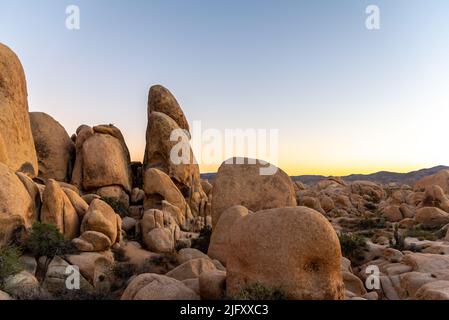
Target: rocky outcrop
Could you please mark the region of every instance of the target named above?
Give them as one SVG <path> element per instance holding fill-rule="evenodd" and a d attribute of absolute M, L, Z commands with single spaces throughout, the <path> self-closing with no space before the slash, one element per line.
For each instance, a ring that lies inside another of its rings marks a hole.
<path fill-rule="evenodd" d="M 32 112 L 29 114 L 36 152 L 38 159 L 38 177 L 45 179 L 51 179 L 68 182 L 71 176 L 75 151 L 75 146 L 63 126 L 49 115 L 41 112 Z"/>
<path fill-rule="evenodd" d="M 188 129 L 188 124 L 182 111 L 175 99 L 168 90 L 160 86 L 155 86 L 150 89 L 148 104 L 148 122 L 146 134 L 146 144 L 143 165 L 143 170 L 145 171 L 150 168 L 157 168 L 169 176 L 180 191 L 188 204 L 194 216 L 203 215 L 207 202 L 207 197 L 202 189 L 198 166 L 189 142 L 190 136 Z"/>
<path fill-rule="evenodd" d="M 18 58 L 11 49 L 0 43 L 0 162 L 5 164 L 14 171 L 21 171 L 32 177 L 36 175 L 38 171 L 37 159 L 33 139 L 28 112 L 27 89 L 25 75 L 21 64 Z"/>

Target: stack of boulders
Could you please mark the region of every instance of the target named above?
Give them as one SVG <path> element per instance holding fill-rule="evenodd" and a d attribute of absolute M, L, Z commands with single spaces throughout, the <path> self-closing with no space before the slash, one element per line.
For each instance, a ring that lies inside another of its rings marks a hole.
<path fill-rule="evenodd" d="M 153 250 L 164 252 L 173 250 L 181 236 L 180 229 L 191 231 L 198 231 L 206 224 L 208 214 L 207 209 L 208 198 L 202 187 L 198 165 L 193 154 L 190 144 L 190 138 L 189 125 L 183 112 L 174 96 L 164 87 L 157 85 L 150 88 L 148 100 L 148 124 L 146 134 L 146 145 L 142 171 L 143 171 L 144 211 L 142 222 L 142 235 L 145 245 Z M 154 217 L 163 216 L 167 218 L 164 223 Z"/>

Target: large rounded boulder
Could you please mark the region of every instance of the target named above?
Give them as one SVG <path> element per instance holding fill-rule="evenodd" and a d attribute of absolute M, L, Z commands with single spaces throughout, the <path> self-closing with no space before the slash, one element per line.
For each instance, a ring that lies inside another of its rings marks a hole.
<path fill-rule="evenodd" d="M 45 179 L 54 179 L 58 181 L 70 181 L 71 171 L 74 157 L 75 147 L 73 142 L 62 125 L 49 115 L 41 112 L 30 112 L 31 127 L 33 135 L 35 148 L 37 153 L 39 170 L 38 176 Z"/>
<path fill-rule="evenodd" d="M 224 162 L 220 167 L 215 178 L 212 190 L 212 222 L 215 227 L 222 213 L 227 209 L 236 205 L 241 205 L 254 212 L 267 209 L 296 206 L 296 200 L 295 189 L 292 181 L 286 173 L 270 164 L 263 163 L 259 160 L 244 158 L 233 158 Z M 275 168 L 270 172 L 275 174 L 265 174 L 264 168 Z"/>
<path fill-rule="evenodd" d="M 288 299 L 303 300 L 344 299 L 344 286 L 341 273 L 341 250 L 337 235 L 330 223 L 319 213 L 312 209 L 304 207 L 293 208 L 278 208 L 251 213 L 239 219 L 232 228 L 229 238 L 230 242 L 228 251 L 233 253 L 227 257 L 227 290 L 228 296 L 235 296 L 242 289 L 252 284 L 260 284 L 269 288 L 277 288 L 283 291 Z"/>
<path fill-rule="evenodd" d="M 21 64 L 18 58 L 13 51 L 6 46 L 0 43 L 0 162 L 4 163 L 14 171 L 22 171 L 32 177 L 36 175 L 38 167 L 28 112 L 27 91 L 25 75 Z"/>

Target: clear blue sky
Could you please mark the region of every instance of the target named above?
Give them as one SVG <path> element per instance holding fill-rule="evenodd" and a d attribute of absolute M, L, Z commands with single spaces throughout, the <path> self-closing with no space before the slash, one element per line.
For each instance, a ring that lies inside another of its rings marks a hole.
<path fill-rule="evenodd" d="M 180 102 L 189 121 L 201 120 L 204 128 L 272 128 L 281 130 L 279 165 L 292 174 L 315 173 L 338 175 L 353 172 L 369 172 L 382 169 L 404 171 L 422 167 L 449 163 L 449 149 L 447 145 L 449 110 L 449 2 L 445 0 L 421 0 L 367 1 L 360 0 L 260 1 L 169 0 L 123 1 L 0 0 L 0 41 L 11 47 L 19 56 L 25 68 L 28 84 L 30 110 L 47 112 L 63 124 L 71 135 L 80 124 L 114 123 L 122 130 L 134 158 L 141 161 L 145 140 L 147 91 L 150 85 L 159 83 L 170 89 Z M 79 5 L 81 12 L 81 30 L 71 32 L 65 28 L 65 7 L 70 4 Z M 365 28 L 365 7 L 370 4 L 379 5 L 381 17 L 381 30 L 370 31 Z M 212 171 L 214 167 L 203 167 L 203 171 Z"/>

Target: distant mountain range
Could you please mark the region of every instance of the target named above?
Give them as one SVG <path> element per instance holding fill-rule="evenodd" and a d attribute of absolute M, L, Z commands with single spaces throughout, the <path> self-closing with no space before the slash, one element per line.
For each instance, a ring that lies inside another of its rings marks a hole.
<path fill-rule="evenodd" d="M 344 181 L 351 182 L 355 181 L 360 180 L 370 181 L 382 184 L 395 183 L 413 185 L 415 181 L 416 181 L 423 177 L 427 176 L 432 175 L 442 170 L 449 169 L 449 167 L 441 165 L 434 167 L 410 172 L 406 173 L 398 173 L 394 172 L 382 171 L 371 174 L 353 174 L 346 176 L 341 177 Z M 306 184 L 312 184 L 316 183 L 321 180 L 329 178 L 330 177 L 319 175 L 302 175 L 298 176 L 293 176 L 291 177 L 294 181 L 298 180 Z M 211 181 L 215 178 L 216 173 L 206 173 L 201 175 L 201 179 L 207 179 Z"/>

